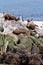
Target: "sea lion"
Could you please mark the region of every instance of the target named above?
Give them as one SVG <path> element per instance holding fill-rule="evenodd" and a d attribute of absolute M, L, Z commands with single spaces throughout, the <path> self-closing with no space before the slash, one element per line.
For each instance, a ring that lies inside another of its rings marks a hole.
<path fill-rule="evenodd" d="M 34 30 L 36 25 L 37 24 L 35 24 L 32 22 L 27 22 L 27 23 L 26 27 L 31 29 Z"/>
<path fill-rule="evenodd" d="M 17 29 L 12 31 L 14 32 L 12 33 L 19 35 L 20 33 L 25 34 L 28 36 L 30 35 L 30 31 L 29 30 L 21 29 Z"/>
<path fill-rule="evenodd" d="M 13 20 L 18 21 L 20 19 L 18 18 L 17 18 L 14 16 L 10 14 L 3 14 L 3 16 L 5 19 L 6 20 Z"/>

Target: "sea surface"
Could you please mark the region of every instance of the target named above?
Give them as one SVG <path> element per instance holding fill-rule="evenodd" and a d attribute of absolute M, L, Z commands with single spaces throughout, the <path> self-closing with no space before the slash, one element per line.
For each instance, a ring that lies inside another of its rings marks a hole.
<path fill-rule="evenodd" d="M 18 17 L 21 16 L 23 16 L 24 19 L 28 19 L 29 17 L 29 19 L 38 20 L 43 20 L 43 0 L 0 0 L 0 13 L 9 13 L 14 15 Z"/>

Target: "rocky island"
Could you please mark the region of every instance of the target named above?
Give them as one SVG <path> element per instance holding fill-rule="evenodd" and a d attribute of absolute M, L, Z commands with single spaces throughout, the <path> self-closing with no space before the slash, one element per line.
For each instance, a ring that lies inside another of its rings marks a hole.
<path fill-rule="evenodd" d="M 43 22 L 39 27 L 38 24 L 37 25 L 35 21 L 32 21 L 28 19 L 27 21 L 21 19 L 23 18 L 19 17 L 21 18 L 18 18 L 10 14 L 0 14 L 0 65 L 43 65 Z"/>

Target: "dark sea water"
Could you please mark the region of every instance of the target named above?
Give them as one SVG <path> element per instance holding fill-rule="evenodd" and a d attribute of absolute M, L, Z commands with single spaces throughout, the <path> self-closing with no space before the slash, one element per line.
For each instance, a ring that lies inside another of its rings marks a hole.
<path fill-rule="evenodd" d="M 29 19 L 38 20 L 43 20 L 43 0 L 0 0 L 0 13 L 5 12 L 6 13 L 10 13 L 18 17 L 21 16 L 23 16 L 24 19 L 31 18 Z"/>

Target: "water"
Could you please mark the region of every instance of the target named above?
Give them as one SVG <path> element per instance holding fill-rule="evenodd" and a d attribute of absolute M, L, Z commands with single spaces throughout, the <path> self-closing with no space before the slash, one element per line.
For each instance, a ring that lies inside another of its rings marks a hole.
<path fill-rule="evenodd" d="M 18 16 L 23 16 L 24 19 L 31 18 L 29 19 L 38 20 L 43 20 L 43 0 L 0 0 L 0 13 L 5 12 L 6 13 L 10 13 L 14 15 L 20 17 Z"/>

